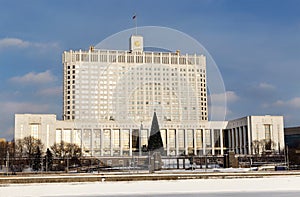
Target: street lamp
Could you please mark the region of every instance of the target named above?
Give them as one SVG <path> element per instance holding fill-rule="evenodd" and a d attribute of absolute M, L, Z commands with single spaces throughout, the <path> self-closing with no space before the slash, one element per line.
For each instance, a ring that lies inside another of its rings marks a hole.
<path fill-rule="evenodd" d="M 6 173 L 8 177 L 9 167 L 9 152 L 7 149 L 7 153 L 6 164 L 7 173 Z"/>

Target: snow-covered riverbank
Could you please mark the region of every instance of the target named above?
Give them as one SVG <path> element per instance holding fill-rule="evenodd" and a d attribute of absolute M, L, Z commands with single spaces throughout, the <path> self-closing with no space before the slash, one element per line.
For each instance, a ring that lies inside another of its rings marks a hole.
<path fill-rule="evenodd" d="M 231 179 L 203 179 L 191 180 L 169 181 L 149 181 L 127 182 L 108 182 L 64 183 L 34 184 L 25 184 L 27 185 L 19 184 L 3 185 L 0 188 L 0 192 L 1 196 L 103 196 L 114 195 L 118 196 L 123 195 L 140 195 L 149 196 L 179 194 L 183 196 L 189 194 L 212 193 L 237 192 L 297 192 L 294 194 L 300 194 L 300 176 L 289 176 L 287 177 L 253 178 Z"/>

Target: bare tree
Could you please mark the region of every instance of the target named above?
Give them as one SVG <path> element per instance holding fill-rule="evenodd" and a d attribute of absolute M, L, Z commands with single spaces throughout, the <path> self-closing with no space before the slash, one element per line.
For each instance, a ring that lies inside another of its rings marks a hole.
<path fill-rule="evenodd" d="M 64 143 L 65 145 L 64 141 L 59 142 L 61 143 L 55 143 L 50 147 L 53 152 L 55 157 L 61 158 L 65 155 L 64 150 Z"/>
<path fill-rule="evenodd" d="M 32 164 L 32 160 L 37 152 L 38 152 L 38 149 L 42 151 L 44 146 L 40 139 L 36 139 L 31 136 L 27 136 L 22 139 L 18 139 L 16 142 L 15 146 L 15 150 L 16 156 L 20 157 L 24 157 L 28 159 L 31 167 Z"/>
<path fill-rule="evenodd" d="M 7 142 L 3 141 L 1 141 L 0 144 L 0 158 L 5 158 L 7 153 Z"/>
<path fill-rule="evenodd" d="M 8 153 L 10 156 L 14 156 L 14 154 L 15 145 L 14 141 L 7 142 L 5 141 L 1 141 L 0 144 L 0 158 L 5 158 L 7 155 Z"/>
<path fill-rule="evenodd" d="M 253 140 L 252 143 L 252 147 L 255 155 L 256 153 L 256 155 L 259 154 L 260 149 L 260 145 L 261 145 L 259 140 Z"/>
<path fill-rule="evenodd" d="M 265 152 L 271 152 L 272 150 L 272 146 L 273 148 L 275 143 L 271 140 L 269 139 L 262 139 L 260 142 L 262 149 L 262 150 L 265 154 Z"/>
<path fill-rule="evenodd" d="M 65 146 L 65 153 L 70 157 L 80 157 L 82 152 L 81 148 L 76 144 L 72 143 L 67 143 Z"/>
<path fill-rule="evenodd" d="M 59 142 L 61 143 L 55 143 L 55 144 L 51 146 L 51 150 L 53 151 L 54 155 L 55 156 L 61 158 L 66 156 L 69 157 L 80 157 L 81 155 L 81 149 L 77 144 L 71 143 L 67 143 L 63 141 Z"/>

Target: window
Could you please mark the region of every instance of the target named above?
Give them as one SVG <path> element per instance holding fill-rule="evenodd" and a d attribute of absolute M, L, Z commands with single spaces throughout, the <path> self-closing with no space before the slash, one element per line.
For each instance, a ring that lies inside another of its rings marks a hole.
<path fill-rule="evenodd" d="M 31 136 L 36 139 L 38 139 L 38 135 L 39 125 L 37 124 L 31 124 L 30 126 L 31 132 Z"/>
<path fill-rule="evenodd" d="M 267 124 L 263 126 L 265 127 L 265 138 L 266 140 L 270 140 L 271 138 L 271 125 Z"/>

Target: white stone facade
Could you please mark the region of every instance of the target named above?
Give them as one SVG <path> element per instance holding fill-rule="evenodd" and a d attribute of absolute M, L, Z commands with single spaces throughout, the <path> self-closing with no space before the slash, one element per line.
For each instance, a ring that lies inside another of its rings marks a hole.
<path fill-rule="evenodd" d="M 269 151 L 277 152 L 277 153 L 283 150 L 285 146 L 284 139 L 284 127 L 283 116 L 271 116 L 268 115 L 264 116 L 249 116 L 242 118 L 230 121 L 229 122 L 226 129 L 228 136 L 228 149 L 234 151 L 238 154 L 261 154 L 266 151 L 264 147 L 266 142 L 269 141 L 271 142 L 271 146 Z M 257 150 L 255 150 L 255 146 L 257 146 Z"/>
<path fill-rule="evenodd" d="M 208 121 L 207 91 L 206 76 L 206 57 L 202 55 L 183 55 L 178 52 L 143 52 L 143 37 L 135 35 L 130 38 L 130 51 L 124 51 L 95 49 L 91 47 L 89 51 L 65 51 L 62 58 L 64 75 L 63 86 L 63 120 L 57 120 L 55 115 L 37 114 L 15 114 L 15 139 L 20 139 L 29 135 L 41 139 L 47 149 L 56 142 L 64 141 L 78 144 L 82 149 L 85 156 L 123 156 L 142 155 L 144 150 L 147 146 L 153 112 L 156 111 L 159 123 L 165 154 L 169 156 L 188 155 L 223 155 L 227 150 L 232 150 L 239 154 L 254 154 L 253 141 L 260 141 L 266 138 L 272 141 L 272 149 L 278 152 L 284 148 L 283 125 L 283 116 L 251 116 L 231 121 Z"/>
<path fill-rule="evenodd" d="M 243 118 L 230 121 L 209 121 L 202 125 L 182 124 L 178 125 L 174 124 L 160 124 L 160 129 L 164 147 L 165 154 L 170 156 L 187 155 L 222 155 L 227 151 L 235 151 L 235 154 L 246 155 L 255 153 L 253 141 L 261 141 L 265 139 L 271 139 L 273 143 L 271 148 L 276 153 L 284 149 L 283 124 L 283 116 L 249 116 Z M 83 121 L 57 121 L 55 115 L 35 114 L 17 114 L 15 117 L 15 139 L 19 139 L 31 135 L 41 139 L 45 146 L 45 148 L 49 147 L 56 142 L 64 141 L 78 144 L 82 149 L 85 156 L 122 156 L 143 155 L 143 145 L 147 146 L 151 124 L 145 124 L 139 127 L 128 124 L 119 124 L 112 122 L 103 123 Z M 37 136 L 35 130 L 33 125 L 37 125 L 38 129 Z M 263 151 L 262 147 L 259 148 L 259 155 Z M 137 143 L 141 145 L 137 147 Z"/>
<path fill-rule="evenodd" d="M 57 124 L 56 115 L 52 114 L 15 114 L 15 127 L 14 138 L 15 140 L 22 139 L 27 136 L 31 136 L 37 139 L 41 139 L 41 140 L 45 146 L 44 148 L 50 147 L 52 145 L 56 142 L 55 139 L 56 134 L 55 133 L 56 128 Z"/>
<path fill-rule="evenodd" d="M 206 57 L 203 55 L 182 55 L 178 52 L 146 52 L 134 48 L 129 51 L 119 51 L 103 50 L 91 48 L 89 51 L 72 51 L 64 52 L 63 56 L 64 76 L 64 120 L 84 120 L 104 122 L 109 120 L 113 120 L 119 122 L 130 122 L 137 124 L 141 122 L 150 122 L 155 109 L 158 113 L 158 117 L 162 122 L 169 121 L 173 123 L 190 122 L 206 122 L 208 117 L 206 83 Z M 139 46 L 142 45 L 140 36 L 131 38 L 131 42 Z"/>

